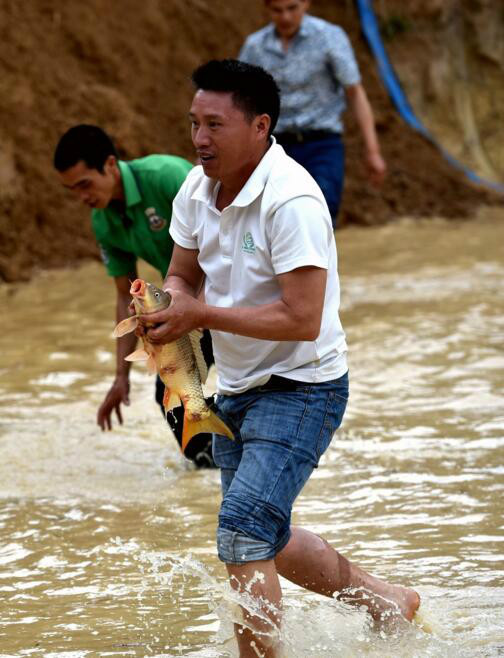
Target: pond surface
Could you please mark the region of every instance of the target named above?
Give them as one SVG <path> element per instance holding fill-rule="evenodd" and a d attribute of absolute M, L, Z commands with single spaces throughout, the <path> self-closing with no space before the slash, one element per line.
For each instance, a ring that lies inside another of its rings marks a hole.
<path fill-rule="evenodd" d="M 342 285 L 342 316 L 350 348 L 351 399 L 343 425 L 295 506 L 294 521 L 324 535 L 342 553 L 379 577 L 415 587 L 423 597 L 419 623 L 385 634 L 373 630 L 364 612 L 309 594 L 284 581 L 286 614 L 283 631 L 286 658 L 357 657 L 504 657 L 504 216 L 488 215 L 467 223 L 430 220 L 369 229 L 349 228 L 337 233 Z M 95 423 L 96 411 L 114 373 L 113 285 L 96 262 L 73 270 L 41 273 L 29 284 L 1 286 L 0 400 L 0 656 L 42 656 L 46 658 L 177 656 L 216 658 L 237 655 L 232 636 L 233 603 L 215 547 L 215 530 L 220 494 L 217 471 L 195 471 L 184 461 L 153 400 L 154 381 L 140 365 L 132 373 L 132 405 L 125 410 L 125 425 L 103 434 Z M 159 279 L 147 268 L 141 272 L 155 283 Z"/>

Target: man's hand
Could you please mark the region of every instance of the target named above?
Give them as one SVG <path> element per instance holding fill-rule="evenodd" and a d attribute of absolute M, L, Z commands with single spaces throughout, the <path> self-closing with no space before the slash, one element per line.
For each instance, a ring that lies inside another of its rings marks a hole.
<path fill-rule="evenodd" d="M 170 307 L 158 312 L 141 315 L 138 320 L 143 327 L 143 332 L 149 342 L 163 344 L 171 342 L 190 332 L 191 330 L 204 327 L 205 305 L 190 295 L 178 290 L 166 289 L 172 296 Z M 153 324 L 157 325 L 155 327 L 149 326 Z"/>
<path fill-rule="evenodd" d="M 112 430 L 112 414 L 114 409 L 118 420 L 122 426 L 123 422 L 120 406 L 122 403 L 129 406 L 129 378 L 124 376 L 117 376 L 113 384 L 108 392 L 97 413 L 97 423 L 101 428 L 103 432 L 105 429 Z"/>
<path fill-rule="evenodd" d="M 377 186 L 382 184 L 386 175 L 387 167 L 385 162 L 379 151 L 366 152 L 366 165 L 368 172 L 368 176 L 372 184 Z"/>

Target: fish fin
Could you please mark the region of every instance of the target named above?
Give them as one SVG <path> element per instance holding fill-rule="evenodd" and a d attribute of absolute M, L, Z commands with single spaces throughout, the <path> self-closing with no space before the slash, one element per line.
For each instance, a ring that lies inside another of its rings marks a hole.
<path fill-rule="evenodd" d="M 146 364 L 148 372 L 151 374 L 153 374 L 157 373 L 157 367 L 156 362 L 154 356 L 150 354 Z"/>
<path fill-rule="evenodd" d="M 136 329 L 138 325 L 138 319 L 136 316 L 132 316 L 125 319 L 118 323 L 113 332 L 111 337 L 118 338 L 123 336 L 126 334 L 130 333 Z"/>
<path fill-rule="evenodd" d="M 137 361 L 146 361 L 152 359 L 152 355 L 151 357 L 144 348 L 140 348 L 131 353 L 127 356 L 125 358 L 126 361 L 134 362 Z"/>
<path fill-rule="evenodd" d="M 203 335 L 201 331 L 196 329 L 192 331 L 188 334 L 191 344 L 195 358 L 196 363 L 199 373 L 202 384 L 206 382 L 208 375 L 208 368 L 202 351 L 201 344 L 201 339 Z"/>
<path fill-rule="evenodd" d="M 166 412 L 170 411 L 174 407 L 180 406 L 181 402 L 179 395 L 172 391 L 166 385 L 165 387 L 163 399 L 163 406 Z"/>
<path fill-rule="evenodd" d="M 200 420 L 194 420 L 190 418 L 185 413 L 181 448 L 183 453 L 184 452 L 191 439 L 196 435 L 200 433 L 214 433 L 227 436 L 229 438 L 234 440 L 234 435 L 225 423 L 211 410 L 209 410 L 209 415 Z"/>

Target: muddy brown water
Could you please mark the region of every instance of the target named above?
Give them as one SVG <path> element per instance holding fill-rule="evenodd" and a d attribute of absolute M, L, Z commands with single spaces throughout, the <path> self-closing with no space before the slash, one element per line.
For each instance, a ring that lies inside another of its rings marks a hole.
<path fill-rule="evenodd" d="M 405 222 L 380 228 L 343 230 L 337 236 L 342 284 L 342 315 L 350 347 L 351 398 L 344 424 L 295 506 L 294 521 L 320 532 L 342 552 L 379 576 L 416 587 L 422 596 L 420 625 L 404 625 L 387 634 L 373 630 L 363 612 L 285 584 L 284 655 L 290 658 L 375 656 L 464 657 L 504 655 L 504 249 L 504 216 L 492 213 L 470 222 Z M 0 287 L 2 312 L 0 350 L 0 657 L 39 656 L 54 658 L 173 656 L 237 656 L 231 631 L 235 606 L 216 554 L 214 536 L 220 495 L 217 471 L 195 472 L 184 462 L 153 401 L 153 380 L 140 365 L 132 374 L 132 404 L 125 412 L 125 425 L 103 434 L 95 424 L 95 412 L 113 373 L 113 289 L 99 264 L 89 263 L 76 270 L 41 273 L 30 283 Z M 142 273 L 156 281 L 151 270 Z"/>

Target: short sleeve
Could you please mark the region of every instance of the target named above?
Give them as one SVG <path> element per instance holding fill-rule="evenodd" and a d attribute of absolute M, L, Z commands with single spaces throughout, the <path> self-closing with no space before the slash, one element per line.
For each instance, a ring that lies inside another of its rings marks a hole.
<path fill-rule="evenodd" d="M 323 202 L 315 197 L 309 196 L 303 196 L 290 200 L 285 203 L 276 211 L 272 221 L 271 236 L 271 253 L 273 268 L 277 275 L 288 272 L 300 267 L 311 266 L 327 269 L 329 265 L 330 250 L 333 246 L 334 240 L 330 218 L 327 208 Z"/>
<path fill-rule="evenodd" d="M 246 39 L 239 53 L 238 58 L 241 61 L 246 62 L 251 64 L 255 62 L 253 62 L 253 48 L 250 43 L 250 39 Z"/>
<path fill-rule="evenodd" d="M 168 204 L 172 204 L 193 165 L 182 158 L 178 158 L 163 167 L 158 173 L 157 182 L 158 191 Z"/>
<path fill-rule="evenodd" d="M 98 241 L 101 257 L 109 276 L 115 277 L 128 275 L 135 270 L 137 260 L 134 254 L 128 253 L 109 245 L 103 241 Z"/>
<path fill-rule="evenodd" d="M 338 82 L 343 86 L 348 86 L 360 83 L 361 79 L 359 69 L 351 43 L 346 33 L 340 27 L 332 25 L 328 31 L 327 42 L 327 52 L 331 69 Z"/>
<path fill-rule="evenodd" d="M 187 179 L 181 187 L 173 202 L 172 217 L 170 225 L 170 234 L 175 244 L 187 249 L 197 249 L 198 245 L 197 240 L 194 234 L 191 219 L 191 210 L 189 206 L 190 196 L 190 189 L 189 180 Z"/>

